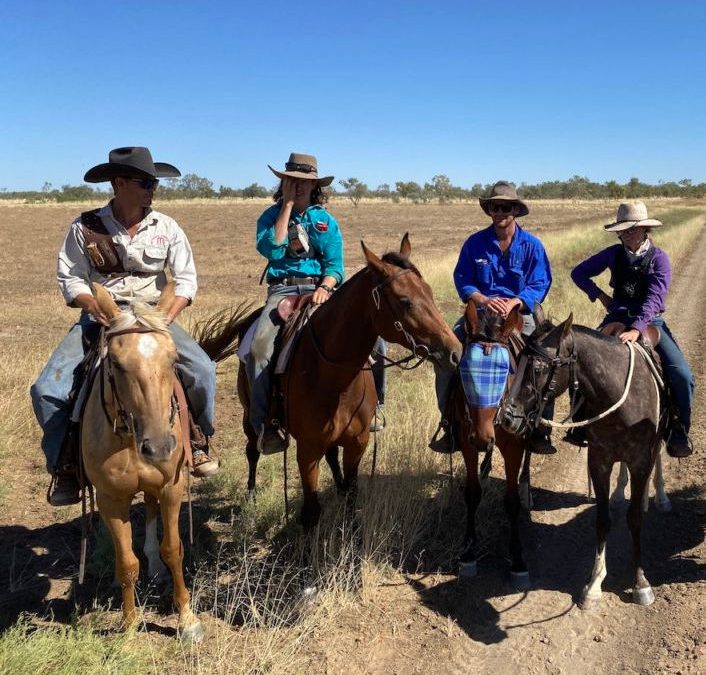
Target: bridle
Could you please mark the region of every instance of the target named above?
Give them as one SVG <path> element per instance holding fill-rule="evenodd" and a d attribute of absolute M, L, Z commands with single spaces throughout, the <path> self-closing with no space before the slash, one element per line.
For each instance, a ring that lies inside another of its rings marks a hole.
<path fill-rule="evenodd" d="M 140 323 L 136 317 L 134 326 L 119 330 L 113 330 L 101 328 L 99 339 L 99 370 L 97 375 L 100 379 L 100 395 L 101 405 L 110 427 L 116 435 L 128 435 L 136 438 L 135 422 L 133 413 L 128 412 L 119 396 L 115 378 L 115 367 L 108 348 L 109 343 L 112 338 L 122 335 L 141 333 L 154 333 L 155 329 Z M 178 403 L 173 392 L 171 399 L 169 424 L 173 426 L 178 410 Z M 106 400 L 106 378 L 108 382 L 115 413 L 111 418 Z"/>
<path fill-rule="evenodd" d="M 396 366 L 404 370 L 414 370 L 430 358 L 441 359 L 441 352 L 433 352 L 425 345 L 417 343 L 412 335 L 405 329 L 393 304 L 384 290 L 396 279 L 407 273 L 414 272 L 409 268 L 402 268 L 372 288 L 371 292 L 373 301 L 376 311 L 380 312 L 384 301 L 390 314 L 392 315 L 394 328 L 403 335 L 411 352 L 409 356 L 395 361 L 384 356 L 380 355 L 386 363 L 378 368 L 385 368 Z M 410 366 L 405 365 L 416 358 L 418 360 Z"/>
<path fill-rule="evenodd" d="M 514 421 L 518 433 L 533 431 L 541 423 L 553 426 L 558 425 L 541 417 L 548 402 L 558 394 L 559 378 L 562 369 L 569 368 L 569 386 L 570 410 L 567 419 L 571 418 L 580 404 L 578 388 L 577 361 L 574 334 L 570 331 L 571 343 L 567 356 L 560 356 L 561 344 L 554 353 L 535 342 L 526 343 L 519 362 L 517 375 L 508 395 L 508 405 L 503 405 L 503 416 Z M 520 415 L 516 411 L 516 407 L 511 405 L 513 400 L 523 385 L 525 369 L 531 367 L 531 378 L 528 385 L 534 394 L 535 405 L 531 410 L 524 410 Z M 543 386 L 538 385 L 538 376 L 543 373 L 549 368 L 549 374 Z"/>

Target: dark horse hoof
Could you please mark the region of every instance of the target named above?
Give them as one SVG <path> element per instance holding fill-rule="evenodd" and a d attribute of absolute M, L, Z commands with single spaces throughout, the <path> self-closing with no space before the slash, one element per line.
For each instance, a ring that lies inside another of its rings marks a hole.
<path fill-rule="evenodd" d="M 518 591 L 526 591 L 531 589 L 531 583 L 529 573 L 526 571 L 514 572 L 516 571 L 510 571 L 510 577 L 511 583 L 514 589 Z"/>
<path fill-rule="evenodd" d="M 477 576 L 477 560 L 472 560 L 470 561 L 461 561 L 459 564 L 459 574 L 458 572 L 460 578 L 471 578 Z"/>

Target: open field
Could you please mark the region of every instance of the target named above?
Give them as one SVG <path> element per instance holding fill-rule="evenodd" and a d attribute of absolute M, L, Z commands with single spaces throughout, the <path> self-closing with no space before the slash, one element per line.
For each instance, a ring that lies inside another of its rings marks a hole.
<path fill-rule="evenodd" d="M 317 534 L 324 590 L 313 606 L 301 607 L 295 600 L 299 527 L 284 521 L 282 467 L 278 457 L 261 460 L 257 502 L 245 500 L 246 467 L 239 406 L 233 395 L 237 365 L 234 358 L 219 366 L 216 447 L 224 463 L 219 476 L 197 487 L 197 534 L 190 567 L 196 605 L 208 630 L 205 642 L 190 652 L 173 641 L 174 623 L 166 596 L 144 582 L 141 593 L 147 631 L 120 636 L 111 588 L 111 552 L 104 536 L 98 536 L 87 590 L 75 593 L 81 508 L 51 509 L 43 499 L 47 481 L 27 389 L 76 315 L 64 306 L 53 278 L 56 254 L 71 218 L 94 204 L 22 205 L 0 203 L 1 265 L 6 301 L 0 309 L 0 628 L 0 672 L 314 672 L 625 672 L 699 672 L 706 664 L 704 550 L 706 455 L 704 393 L 698 390 L 694 419 L 697 454 L 680 464 L 668 459 L 667 478 L 675 509 L 672 514 L 647 514 L 644 538 L 646 572 L 658 601 L 646 610 L 625 602 L 629 582 L 629 542 L 621 514 L 611 535 L 604 607 L 596 614 L 582 614 L 572 603 L 589 573 L 593 554 L 593 508 L 585 501 L 585 458 L 561 443 L 559 454 L 535 461 L 536 510 L 523 523 L 526 554 L 535 586 L 527 595 L 512 592 L 506 580 L 506 535 L 501 495 L 502 466 L 496 461 L 478 517 L 485 553 L 478 579 L 459 583 L 453 574 L 465 516 L 459 489 L 463 472 L 456 457 L 450 484 L 448 462 L 425 448 L 437 421 L 431 367 L 389 375 L 387 412 L 388 427 L 382 435 L 376 481 L 369 481 L 370 456 L 363 460 L 359 507 L 363 524 L 362 554 L 354 550 L 342 519 L 342 503 L 322 470 L 324 518 Z M 460 243 L 488 220 L 476 204 L 427 205 L 336 202 L 329 207 L 341 224 L 346 241 L 346 265 L 349 276 L 362 265 L 361 238 L 377 253 L 397 247 L 404 232 L 410 232 L 414 259 L 431 285 L 449 322 L 461 309 L 450 279 Z M 254 251 L 254 222 L 268 202 L 203 202 L 171 202 L 162 206 L 188 233 L 198 265 L 200 289 L 195 306 L 182 314 L 186 325 L 242 300 L 260 301 L 265 291 L 257 283 L 265 263 Z M 675 272 L 669 319 L 701 383 L 706 349 L 703 304 L 706 293 L 706 204 L 661 199 L 648 205 L 667 224 L 654 239 L 671 254 Z M 533 202 L 523 225 L 543 238 L 552 262 L 555 280 L 545 308 L 561 321 L 573 309 L 577 322 L 595 326 L 601 312 L 572 287 L 567 271 L 581 258 L 614 240 L 599 227 L 615 215 L 615 202 Z M 297 509 L 298 477 L 290 456 L 289 493 Z M 363 588 L 356 589 L 356 575 L 362 566 Z"/>

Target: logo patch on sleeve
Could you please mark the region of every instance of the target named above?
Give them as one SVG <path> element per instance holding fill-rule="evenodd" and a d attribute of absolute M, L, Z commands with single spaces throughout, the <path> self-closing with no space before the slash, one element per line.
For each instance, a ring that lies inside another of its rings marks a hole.
<path fill-rule="evenodd" d="M 321 221 L 314 223 L 314 227 L 317 231 L 322 232 L 327 232 L 328 230 L 328 223 Z"/>

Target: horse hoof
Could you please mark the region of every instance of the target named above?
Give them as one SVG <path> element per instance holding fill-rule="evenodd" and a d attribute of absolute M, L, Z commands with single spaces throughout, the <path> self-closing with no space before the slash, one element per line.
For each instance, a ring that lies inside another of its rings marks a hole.
<path fill-rule="evenodd" d="M 648 606 L 652 604 L 655 600 L 654 592 L 650 586 L 642 588 L 633 588 L 633 600 L 637 605 L 644 606 Z"/>
<path fill-rule="evenodd" d="M 672 506 L 671 502 L 667 496 L 663 500 L 659 500 L 655 498 L 655 507 L 659 512 L 664 513 L 668 513 L 672 511 Z"/>
<path fill-rule="evenodd" d="M 529 590 L 531 586 L 529 573 L 526 571 L 522 572 L 518 572 L 510 571 L 510 577 L 513 588 L 518 591 L 525 591 Z"/>
<path fill-rule="evenodd" d="M 591 596 L 584 594 L 578 604 L 579 608 L 584 611 L 595 611 L 599 609 L 601 602 L 601 595 Z"/>
<path fill-rule="evenodd" d="M 459 574 L 458 572 L 460 578 L 471 578 L 477 576 L 477 563 L 476 559 L 471 561 L 464 561 L 460 562 L 459 567 Z"/>
<path fill-rule="evenodd" d="M 201 642 L 204 636 L 204 630 L 200 622 L 197 622 L 179 630 L 179 637 L 182 642 L 189 644 L 195 644 Z"/>

